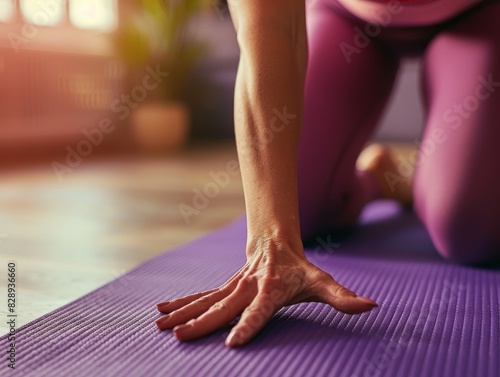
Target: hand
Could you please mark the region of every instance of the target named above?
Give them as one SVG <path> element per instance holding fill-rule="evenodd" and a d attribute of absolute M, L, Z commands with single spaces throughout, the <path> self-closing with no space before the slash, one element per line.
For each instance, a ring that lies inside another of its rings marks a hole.
<path fill-rule="evenodd" d="M 358 296 L 335 281 L 331 276 L 308 261 L 301 253 L 282 250 L 272 253 L 256 252 L 239 271 L 220 287 L 158 304 L 157 309 L 166 315 L 155 322 L 160 330 L 173 329 L 175 336 L 183 342 L 204 336 L 228 325 L 236 318 L 241 315 L 238 323 L 234 326 L 226 340 L 226 345 L 231 347 L 243 345 L 253 338 L 269 321 L 275 313 L 283 307 L 302 302 L 320 302 L 325 303 L 344 313 L 356 314 L 368 311 L 377 306 L 375 302 L 367 298 Z"/>

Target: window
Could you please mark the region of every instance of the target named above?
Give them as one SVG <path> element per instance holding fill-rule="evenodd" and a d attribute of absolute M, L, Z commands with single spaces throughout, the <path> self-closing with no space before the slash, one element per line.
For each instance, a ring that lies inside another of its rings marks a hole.
<path fill-rule="evenodd" d="M 55 26 L 63 23 L 68 14 L 70 24 L 79 29 L 108 31 L 115 28 L 117 24 L 117 4 L 116 0 L 20 0 L 20 6 L 22 15 L 25 21 L 36 25 L 45 26 Z M 14 0 L 0 0 L 0 22 L 11 20 L 14 10 Z M 66 13 L 66 7 L 68 7 L 68 13 Z"/>
<path fill-rule="evenodd" d="M 0 22 L 6 22 L 11 20 L 13 16 L 14 10 L 14 0 L 0 0 Z"/>
<path fill-rule="evenodd" d="M 69 16 L 71 24 L 80 29 L 105 30 L 110 30 L 114 28 L 117 22 L 116 12 L 116 4 L 115 0 L 69 0 Z"/>
<path fill-rule="evenodd" d="M 25 20 L 35 25 L 48 26 L 53 26 L 59 24 L 62 20 L 64 16 L 65 10 L 64 0 L 21 0 L 21 11 Z"/>

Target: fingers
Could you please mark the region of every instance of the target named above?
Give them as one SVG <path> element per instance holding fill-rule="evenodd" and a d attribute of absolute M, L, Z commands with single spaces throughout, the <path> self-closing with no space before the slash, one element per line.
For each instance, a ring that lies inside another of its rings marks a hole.
<path fill-rule="evenodd" d="M 290 272 L 293 279 L 287 278 L 287 272 L 289 268 L 272 277 L 253 274 L 243 274 L 244 267 L 223 285 L 218 288 L 190 295 L 157 305 L 159 311 L 168 314 L 157 321 L 157 325 L 161 330 L 173 328 L 175 336 L 182 341 L 192 340 L 208 334 L 228 325 L 232 321 L 241 314 L 241 318 L 231 331 L 226 340 L 226 345 L 233 347 L 243 345 L 249 341 L 269 322 L 272 317 L 282 306 L 304 301 L 317 301 L 329 304 L 336 309 L 347 314 L 359 314 L 370 310 L 378 305 L 369 298 L 358 296 L 335 281 L 332 276 L 312 265 L 304 264 L 301 268 L 297 268 Z"/>
<path fill-rule="evenodd" d="M 206 312 L 197 318 L 183 325 L 178 326 L 174 328 L 174 333 L 177 338 L 182 341 L 188 341 L 208 334 L 227 325 L 242 312 L 244 308 L 250 304 L 254 296 L 252 290 L 247 288 L 248 282 L 242 280 L 234 291 L 225 298 L 211 306 Z"/>
<path fill-rule="evenodd" d="M 236 347 L 244 344 L 251 340 L 270 320 L 272 317 L 279 309 L 273 301 L 265 294 L 261 294 L 255 298 L 251 305 L 246 308 L 237 324 L 234 326 L 226 340 L 226 345 L 230 347 Z"/>
<path fill-rule="evenodd" d="M 188 304 L 176 310 L 170 310 L 170 314 L 162 317 L 155 322 L 160 330 L 171 329 L 180 324 L 186 323 L 188 321 L 199 316 L 205 312 L 216 303 L 224 299 L 230 292 L 226 289 L 222 290 L 213 290 L 209 294 L 202 296 Z"/>
<path fill-rule="evenodd" d="M 376 302 L 366 297 L 358 296 L 353 292 L 344 287 L 338 283 L 332 278 L 320 284 L 318 295 L 320 299 L 320 301 L 328 304 L 332 306 L 336 309 L 347 314 L 359 314 L 370 310 L 378 306 Z"/>
<path fill-rule="evenodd" d="M 219 288 L 209 290 L 193 294 L 180 298 L 170 301 L 168 301 L 157 304 L 157 309 L 162 313 L 167 314 L 184 306 L 202 297 L 210 294 L 219 290 Z"/>
<path fill-rule="evenodd" d="M 246 267 L 244 266 L 236 273 L 224 284 L 218 288 L 216 288 L 182 297 L 171 301 L 162 302 L 157 304 L 157 310 L 162 313 L 167 314 L 172 312 L 204 296 L 211 294 L 215 292 L 234 288 L 238 283 L 243 272 L 245 271 Z"/>

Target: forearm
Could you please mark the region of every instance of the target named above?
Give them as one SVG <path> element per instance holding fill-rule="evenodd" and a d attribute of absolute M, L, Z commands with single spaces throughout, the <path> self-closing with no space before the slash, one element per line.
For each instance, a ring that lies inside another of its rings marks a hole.
<path fill-rule="evenodd" d="M 289 28 L 262 22 L 259 28 L 240 28 L 238 37 L 240 42 L 241 55 L 235 94 L 235 129 L 244 190 L 248 224 L 248 241 L 250 245 L 271 239 L 286 243 L 293 249 L 300 249 L 300 232 L 298 208 L 297 179 L 297 148 L 303 109 L 303 89 L 307 52 L 305 40 L 305 27 L 294 25 Z M 291 30 L 298 31 L 294 35 Z"/>

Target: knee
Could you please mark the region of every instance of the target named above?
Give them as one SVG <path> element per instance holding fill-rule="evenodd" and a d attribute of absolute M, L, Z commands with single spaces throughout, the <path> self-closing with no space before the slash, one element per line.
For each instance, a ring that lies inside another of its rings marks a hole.
<path fill-rule="evenodd" d="M 432 209 L 428 209 L 422 219 L 437 250 L 444 259 L 460 264 L 471 265 L 484 266 L 500 263 L 500 230 L 496 224 L 500 224 L 499 214 L 477 213 L 472 213 L 469 211 L 462 211 L 458 208 L 453 208 L 446 211 L 443 207 L 433 206 Z"/>

